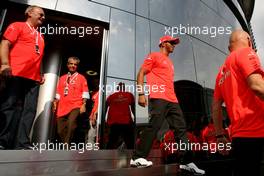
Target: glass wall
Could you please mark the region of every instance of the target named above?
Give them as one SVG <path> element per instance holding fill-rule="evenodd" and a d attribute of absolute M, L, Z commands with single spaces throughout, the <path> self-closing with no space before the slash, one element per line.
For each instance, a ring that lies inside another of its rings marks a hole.
<path fill-rule="evenodd" d="M 108 58 L 107 75 L 117 77 L 135 80 L 135 16 L 121 11 L 120 10 L 112 9 L 111 12 L 110 27 L 109 50 Z"/>
<path fill-rule="evenodd" d="M 134 13 L 135 11 L 135 0 L 91 0 L 91 1 L 99 3 L 104 5 L 111 6 L 111 7 L 120 9 L 126 11 Z"/>
<path fill-rule="evenodd" d="M 40 0 L 9 0 L 11 1 L 23 4 L 37 5 L 42 7 L 44 8 L 51 9 L 55 9 L 56 5 L 56 4 L 58 0 L 44 0 L 46 1 Z"/>

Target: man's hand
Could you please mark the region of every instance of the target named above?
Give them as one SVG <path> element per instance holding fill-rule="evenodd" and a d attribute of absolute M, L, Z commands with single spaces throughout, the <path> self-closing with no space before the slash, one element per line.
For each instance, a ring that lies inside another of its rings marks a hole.
<path fill-rule="evenodd" d="M 82 106 L 80 108 L 80 114 L 84 113 L 86 110 L 86 104 L 82 104 Z"/>
<path fill-rule="evenodd" d="M 218 152 L 223 155 L 228 155 L 230 151 L 230 149 L 227 149 L 227 143 L 231 142 L 223 135 L 223 137 L 221 137 L 217 138 L 217 146 L 219 146 L 219 144 L 220 144 L 225 146 L 223 150 L 219 150 L 218 148 Z"/>
<path fill-rule="evenodd" d="M 142 95 L 138 97 L 138 104 L 143 107 L 144 107 L 148 104 L 147 103 L 146 99 L 144 95 Z"/>
<path fill-rule="evenodd" d="M 8 78 L 12 76 L 11 69 L 12 68 L 8 65 L 1 65 L 0 72 L 1 76 L 5 78 Z"/>
<path fill-rule="evenodd" d="M 40 82 L 38 83 L 42 85 L 43 83 L 44 85 L 45 79 L 45 78 L 42 74 Z"/>
<path fill-rule="evenodd" d="M 57 109 L 58 100 L 54 100 L 53 102 L 52 111 L 55 113 Z"/>
<path fill-rule="evenodd" d="M 96 124 L 97 116 L 97 112 L 93 113 L 89 116 L 89 119 L 92 125 L 94 126 Z"/>

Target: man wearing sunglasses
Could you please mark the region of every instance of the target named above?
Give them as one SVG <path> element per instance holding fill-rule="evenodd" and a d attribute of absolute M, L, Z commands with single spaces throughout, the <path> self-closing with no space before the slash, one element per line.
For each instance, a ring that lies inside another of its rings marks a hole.
<path fill-rule="evenodd" d="M 147 167 L 152 166 L 152 162 L 145 159 L 148 155 L 152 146 L 153 140 L 154 140 L 164 121 L 168 122 L 170 129 L 174 130 L 175 141 L 180 141 L 183 143 L 188 144 L 185 121 L 174 90 L 174 68 L 172 60 L 169 58 L 169 54 L 173 52 L 175 47 L 179 42 L 179 38 L 174 38 L 170 36 L 164 36 L 160 38 L 159 43 L 160 51 L 150 53 L 145 60 L 138 73 L 137 78 L 138 104 L 144 108 L 147 104 L 147 103 L 143 86 L 144 82 L 144 76 L 146 75 L 147 80 L 147 84 L 149 88 L 149 108 L 150 118 L 148 127 L 143 131 L 140 137 L 140 143 L 136 147 L 135 151 L 129 164 L 133 167 Z M 191 162 L 190 152 L 182 151 L 182 165 L 180 165 L 180 168 L 186 170 L 196 173 L 204 175 L 205 171 L 198 168 L 195 164 Z"/>

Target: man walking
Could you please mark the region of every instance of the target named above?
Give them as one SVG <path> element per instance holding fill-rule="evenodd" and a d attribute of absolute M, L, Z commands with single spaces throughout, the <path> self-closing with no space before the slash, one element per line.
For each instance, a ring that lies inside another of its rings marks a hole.
<path fill-rule="evenodd" d="M 69 144 L 72 142 L 72 138 L 75 130 L 77 126 L 77 117 L 82 113 L 86 112 L 86 102 L 89 97 L 87 82 L 85 77 L 77 72 L 77 69 L 80 62 L 79 58 L 75 57 L 69 57 L 67 64 L 68 69 L 68 73 L 62 76 L 59 80 L 57 91 L 55 99 L 53 106 L 53 110 L 56 111 L 57 109 L 57 130 L 60 137 L 63 143 Z"/>
<path fill-rule="evenodd" d="M 142 132 L 139 145 L 136 146 L 136 149 L 132 157 L 130 164 L 133 167 L 147 167 L 152 165 L 152 162 L 145 159 L 148 155 L 151 149 L 152 143 L 165 119 L 169 125 L 170 129 L 174 130 L 175 141 L 179 141 L 183 143 L 188 144 L 185 121 L 174 90 L 174 68 L 173 63 L 169 57 L 169 54 L 173 52 L 175 47 L 179 42 L 179 38 L 174 38 L 170 36 L 164 36 L 160 38 L 159 44 L 160 50 L 159 52 L 154 52 L 148 55 L 138 73 L 137 80 L 138 88 L 139 92 L 138 105 L 145 107 L 147 103 L 145 95 L 145 92 L 139 90 L 143 90 L 144 76 L 146 75 L 147 80 L 147 84 L 149 87 L 149 111 L 150 115 L 149 126 Z M 180 151 L 182 154 L 182 165 L 180 165 L 180 168 L 200 174 L 204 174 L 206 172 L 198 168 L 195 164 L 191 162 L 191 158 L 189 155 L 190 152 Z"/>

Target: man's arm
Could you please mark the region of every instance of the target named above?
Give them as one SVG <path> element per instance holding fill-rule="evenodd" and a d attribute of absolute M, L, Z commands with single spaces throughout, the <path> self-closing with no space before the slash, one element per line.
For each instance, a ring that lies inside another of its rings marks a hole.
<path fill-rule="evenodd" d="M 131 92 L 130 95 L 131 96 L 130 99 L 131 97 L 130 104 L 131 111 L 134 117 L 135 117 L 135 99 L 133 94 Z"/>
<path fill-rule="evenodd" d="M 218 144 L 225 144 L 225 146 L 226 146 L 224 150 L 222 149 L 220 150 L 216 149 L 223 155 L 228 155 L 230 149 L 227 148 L 227 143 L 229 142 L 225 135 L 223 127 L 223 121 L 222 106 L 223 102 L 222 100 L 218 100 L 214 98 L 213 100 L 212 109 L 212 116 L 215 128 L 215 135 Z"/>
<path fill-rule="evenodd" d="M 222 106 L 223 102 L 224 101 L 220 100 L 213 99 L 212 108 L 212 116 L 216 132 L 216 136 L 224 134 L 223 133 L 223 121 Z"/>
<path fill-rule="evenodd" d="M 262 100 L 264 100 L 264 81 L 261 75 L 257 73 L 254 73 L 250 75 L 247 78 L 247 83 L 250 88 L 255 94 L 257 96 Z"/>
<path fill-rule="evenodd" d="M 138 103 L 140 106 L 144 107 L 148 104 L 147 103 L 144 93 L 144 77 L 146 73 L 146 71 L 141 67 L 137 75 L 137 89 L 139 97 L 138 99 Z"/>
<path fill-rule="evenodd" d="M 11 74 L 11 69 L 9 63 L 9 55 L 11 44 L 11 42 L 7 40 L 2 40 L 0 47 L 0 54 L 1 62 L 0 73 L 1 73 L 5 76 L 10 76 Z"/>

